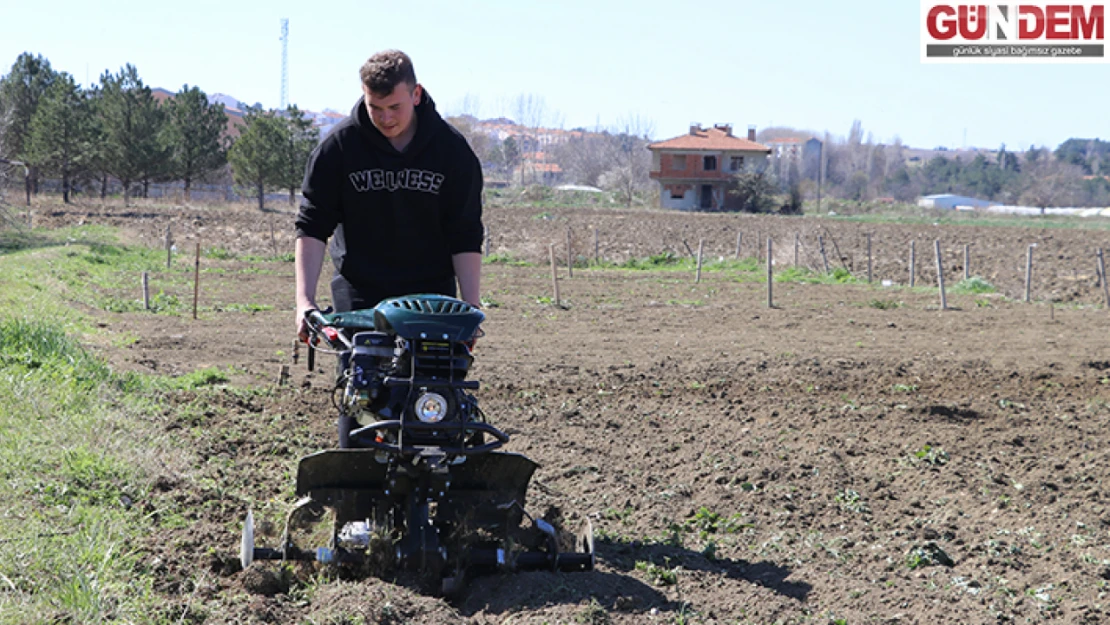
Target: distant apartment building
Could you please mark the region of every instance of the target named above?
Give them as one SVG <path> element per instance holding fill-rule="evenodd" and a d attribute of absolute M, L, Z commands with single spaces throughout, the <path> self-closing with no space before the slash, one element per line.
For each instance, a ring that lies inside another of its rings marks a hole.
<path fill-rule="evenodd" d="M 550 152 L 555 147 L 586 135 L 581 131 L 522 126 L 506 118 L 483 120 L 471 118 L 470 123 L 474 131 L 486 135 L 492 141 L 499 144 L 511 139 L 515 142 L 520 155 L 520 161 L 509 175 L 511 183 L 527 185 L 531 184 L 554 185 L 563 182 L 563 171 Z"/>
<path fill-rule="evenodd" d="M 763 143 L 771 148 L 770 156 L 781 160 L 801 161 L 803 151 L 804 141 L 799 138 L 788 137 L 771 140 L 764 140 Z"/>
<path fill-rule="evenodd" d="M 474 129 L 486 135 L 497 142 L 502 142 L 512 137 L 522 152 L 541 152 L 554 146 L 566 143 L 575 138 L 581 138 L 586 134 L 582 131 L 523 126 L 505 118 L 498 118 L 489 120 L 472 120 Z"/>
<path fill-rule="evenodd" d="M 772 148 L 755 141 L 755 127 L 749 127 L 747 139 L 733 136 L 731 125 L 723 124 L 704 129 L 699 124 L 691 126 L 688 134 L 648 145 L 652 153 L 652 164 L 649 176 L 660 183 L 660 203 L 662 207 L 686 210 L 720 210 L 728 208 L 727 192 L 735 175 L 749 167 L 762 168 L 767 164 Z"/>
<path fill-rule="evenodd" d="M 791 165 L 796 166 L 798 174 L 805 178 L 816 179 L 821 153 L 823 146 L 823 142 L 815 137 L 802 138 L 798 137 L 783 137 L 762 141 L 773 150 L 770 156 L 774 160 L 777 174 L 781 177 L 790 170 Z"/>
<path fill-rule="evenodd" d="M 326 109 L 322 112 L 317 112 L 305 111 L 305 116 L 312 121 L 314 127 L 318 130 L 321 141 L 331 130 L 349 115 L 328 109 Z"/>

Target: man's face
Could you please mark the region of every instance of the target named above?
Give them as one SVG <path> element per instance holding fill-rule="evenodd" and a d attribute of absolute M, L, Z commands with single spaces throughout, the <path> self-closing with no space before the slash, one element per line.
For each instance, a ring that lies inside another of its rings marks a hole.
<path fill-rule="evenodd" d="M 363 84 L 364 100 L 370 117 L 375 127 L 388 139 L 397 138 L 407 131 L 412 125 L 414 117 L 414 109 L 420 102 L 422 94 L 421 85 L 411 86 L 403 82 L 396 85 L 393 91 L 385 97 L 372 93 L 367 86 Z"/>

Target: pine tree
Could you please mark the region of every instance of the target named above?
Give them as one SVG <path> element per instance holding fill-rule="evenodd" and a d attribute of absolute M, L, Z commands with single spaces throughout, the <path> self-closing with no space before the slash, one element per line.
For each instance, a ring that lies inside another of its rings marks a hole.
<path fill-rule="evenodd" d="M 512 135 L 505 139 L 501 145 L 501 160 L 500 164 L 505 172 L 509 180 L 512 181 L 516 168 L 520 165 L 522 157 L 520 147 L 517 141 Z M 523 185 L 523 178 L 521 181 Z"/>
<path fill-rule="evenodd" d="M 1 133 L 3 141 L 0 145 L 0 155 L 11 159 L 26 160 L 30 133 L 31 121 L 40 100 L 57 76 L 47 59 L 40 55 L 33 56 L 26 52 L 19 56 L 13 65 L 9 74 L 0 79 L 0 125 L 4 126 L 5 132 Z M 36 168 L 31 169 L 31 183 L 36 193 L 38 174 Z"/>
<path fill-rule="evenodd" d="M 237 184 L 253 188 L 257 194 L 259 210 L 264 210 L 265 191 L 267 187 L 275 187 L 281 179 L 282 165 L 282 152 L 285 148 L 287 132 L 287 123 L 272 111 L 263 111 L 258 107 L 247 109 L 245 116 L 245 128 L 228 152 L 228 159 L 232 169 L 234 179 Z"/>
<path fill-rule="evenodd" d="M 91 126 L 90 107 L 85 95 L 69 74 L 61 72 L 41 99 L 31 122 L 27 153 L 29 161 L 48 174 L 61 176 L 64 202 L 69 204 L 71 184 L 74 174 L 85 166 L 89 154 L 91 139 Z"/>
<path fill-rule="evenodd" d="M 301 188 L 309 156 L 318 143 L 318 131 L 295 105 L 289 107 L 283 114 L 282 119 L 285 123 L 283 145 L 280 156 L 280 168 L 277 173 L 278 177 L 274 182 L 276 187 L 288 190 L 290 205 L 296 202 L 296 192 Z"/>
<path fill-rule="evenodd" d="M 101 95 L 98 110 L 104 133 L 105 145 L 103 166 L 106 172 L 119 179 L 124 188 L 125 206 L 129 201 L 131 185 L 138 181 L 147 184 L 164 170 L 166 149 L 162 139 L 164 116 L 149 87 L 143 84 L 134 66 L 127 64 L 118 75 L 113 76 L 106 72 L 101 78 Z"/>
<path fill-rule="evenodd" d="M 100 188 L 99 195 L 102 200 L 106 198 L 109 175 L 107 132 L 103 112 L 103 90 L 100 85 L 92 85 L 86 92 L 86 97 L 89 107 L 91 120 L 90 129 L 90 144 L 88 152 L 86 173 L 91 176 L 95 176 Z"/>
<path fill-rule="evenodd" d="M 192 182 L 223 166 L 227 161 L 226 145 L 223 138 L 227 125 L 227 117 L 222 104 L 210 104 L 205 93 L 198 88 L 185 85 L 166 105 L 167 120 L 166 137 L 172 176 L 184 182 L 185 201 L 189 201 Z"/>

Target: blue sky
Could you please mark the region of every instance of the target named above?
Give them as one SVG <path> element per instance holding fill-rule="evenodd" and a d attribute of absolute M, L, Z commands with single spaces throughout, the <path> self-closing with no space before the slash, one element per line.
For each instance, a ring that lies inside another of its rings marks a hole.
<path fill-rule="evenodd" d="M 0 74 L 24 51 L 40 54 L 84 85 L 131 62 L 148 85 L 177 91 L 184 83 L 272 108 L 279 105 L 281 69 L 280 19 L 289 18 L 289 97 L 300 108 L 348 110 L 359 95 L 358 68 L 368 55 L 383 48 L 400 48 L 413 56 L 418 76 L 445 113 L 471 112 L 483 117 L 514 116 L 514 102 L 521 94 L 542 97 L 548 125 L 570 128 L 617 127 L 637 118 L 657 140 L 683 134 L 691 123 L 731 123 L 735 128 L 785 126 L 845 136 L 856 118 L 878 143 L 900 139 L 909 146 L 1054 147 L 1070 137 L 1110 139 L 1110 65 L 923 65 L 920 60 L 920 0 L 821 0 L 591 1 L 529 2 L 525 0 L 387 2 L 194 1 L 169 3 L 133 0 L 38 1 L 5 3 L 0 10 Z"/>

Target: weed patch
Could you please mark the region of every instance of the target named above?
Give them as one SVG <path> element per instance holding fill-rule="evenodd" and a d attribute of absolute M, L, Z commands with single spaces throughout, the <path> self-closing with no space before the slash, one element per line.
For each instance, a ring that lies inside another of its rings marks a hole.
<path fill-rule="evenodd" d="M 931 566 L 944 566 L 951 567 L 956 565 L 949 555 L 934 542 L 928 542 L 923 545 L 913 548 L 907 553 L 905 562 L 907 567 L 911 570 Z"/>
<path fill-rule="evenodd" d="M 482 264 L 518 267 L 527 267 L 534 266 L 533 263 L 515 258 L 508 254 L 503 253 L 493 254 L 483 257 Z"/>
<path fill-rule="evenodd" d="M 948 463 L 950 459 L 948 454 L 943 448 L 926 444 L 920 449 L 914 452 L 913 455 L 915 460 L 935 466 L 940 466 Z"/>
<path fill-rule="evenodd" d="M 840 267 L 834 269 L 828 273 L 815 272 L 803 267 L 792 266 L 779 271 L 774 274 L 774 281 L 784 283 L 821 284 L 852 284 L 860 282 L 847 269 Z"/>
<path fill-rule="evenodd" d="M 652 562 L 644 561 L 637 561 L 634 568 L 645 575 L 652 584 L 659 586 L 668 586 L 677 584 L 678 579 L 677 568 L 670 568 L 658 565 Z"/>
<path fill-rule="evenodd" d="M 904 303 L 900 301 L 892 300 L 884 300 L 874 299 L 867 302 L 869 307 L 881 310 L 888 310 L 897 309 L 903 307 Z"/>
<path fill-rule="evenodd" d="M 992 284 L 983 278 L 977 276 L 973 276 L 957 283 L 951 288 L 951 292 L 957 294 L 982 294 L 995 293 L 996 289 Z"/>

